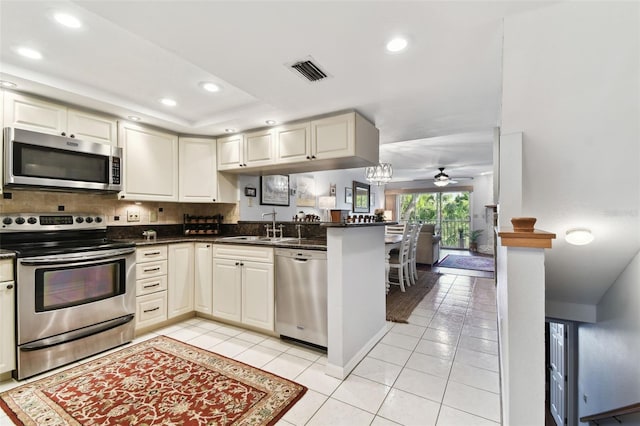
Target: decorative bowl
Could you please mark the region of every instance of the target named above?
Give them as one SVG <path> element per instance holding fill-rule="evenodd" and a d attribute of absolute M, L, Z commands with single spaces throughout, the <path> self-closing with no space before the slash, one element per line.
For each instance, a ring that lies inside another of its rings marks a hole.
<path fill-rule="evenodd" d="M 515 232 L 534 232 L 534 225 L 537 219 L 533 217 L 515 217 L 511 219 L 512 226 Z"/>

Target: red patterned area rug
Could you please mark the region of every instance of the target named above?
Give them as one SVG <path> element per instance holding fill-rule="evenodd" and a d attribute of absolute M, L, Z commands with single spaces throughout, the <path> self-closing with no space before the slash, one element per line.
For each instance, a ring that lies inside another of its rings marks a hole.
<path fill-rule="evenodd" d="M 213 353 L 162 336 L 134 345 L 113 353 L 0 394 L 0 405 L 13 421 L 21 425 L 273 425 L 307 391 L 306 387 L 267 372 Z"/>
<path fill-rule="evenodd" d="M 433 266 L 450 268 L 474 270 L 493 272 L 494 270 L 494 261 L 493 257 L 475 256 L 469 256 L 453 255 L 449 254 L 441 261 Z"/>

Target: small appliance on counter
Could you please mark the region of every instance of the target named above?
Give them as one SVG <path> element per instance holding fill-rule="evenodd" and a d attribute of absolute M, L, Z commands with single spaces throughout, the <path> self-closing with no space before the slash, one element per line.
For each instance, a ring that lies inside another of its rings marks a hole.
<path fill-rule="evenodd" d="M 219 214 L 211 216 L 192 216 L 184 213 L 183 225 L 184 231 L 184 235 L 216 235 L 220 234 L 220 225 L 223 219 L 223 216 Z"/>

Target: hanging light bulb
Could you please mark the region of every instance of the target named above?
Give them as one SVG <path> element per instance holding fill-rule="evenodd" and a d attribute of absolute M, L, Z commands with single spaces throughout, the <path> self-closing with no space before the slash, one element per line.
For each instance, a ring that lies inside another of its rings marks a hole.
<path fill-rule="evenodd" d="M 390 163 L 380 163 L 375 166 L 367 167 L 365 172 L 366 174 L 366 178 L 369 182 L 374 183 L 379 186 L 387 183 L 391 180 L 393 172 L 392 167 Z"/>

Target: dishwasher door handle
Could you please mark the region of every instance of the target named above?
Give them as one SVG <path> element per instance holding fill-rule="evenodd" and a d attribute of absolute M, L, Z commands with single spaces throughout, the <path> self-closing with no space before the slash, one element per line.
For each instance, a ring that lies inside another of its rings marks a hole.
<path fill-rule="evenodd" d="M 311 259 L 303 258 L 299 258 L 295 257 L 297 258 L 293 258 L 294 261 L 301 262 L 306 262 Z"/>

